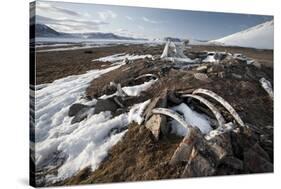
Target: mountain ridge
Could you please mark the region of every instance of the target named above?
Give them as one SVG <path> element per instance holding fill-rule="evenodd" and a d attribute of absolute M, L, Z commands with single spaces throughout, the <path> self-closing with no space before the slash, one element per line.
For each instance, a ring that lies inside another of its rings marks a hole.
<path fill-rule="evenodd" d="M 36 24 L 34 25 L 35 29 L 35 36 L 38 37 L 56 37 L 71 38 L 75 38 L 94 39 L 108 39 L 127 40 L 146 40 L 148 39 L 141 38 L 137 38 L 121 36 L 113 33 L 94 32 L 80 33 L 71 33 L 59 32 L 49 26 L 48 26 L 44 24 Z"/>

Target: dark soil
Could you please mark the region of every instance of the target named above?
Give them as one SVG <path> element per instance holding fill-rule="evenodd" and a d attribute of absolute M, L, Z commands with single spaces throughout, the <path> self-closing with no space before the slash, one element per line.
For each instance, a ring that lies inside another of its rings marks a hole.
<path fill-rule="evenodd" d="M 148 47 L 141 45 L 129 45 L 131 46 L 123 45 L 116 45 L 116 46 L 96 48 L 83 49 L 75 50 L 57 51 L 43 52 L 36 52 L 36 84 L 49 83 L 54 81 L 54 80 L 62 78 L 71 75 L 83 74 L 87 71 L 94 69 L 103 69 L 109 66 L 109 62 L 105 62 L 91 61 L 94 59 L 119 53 L 130 53 L 128 54 L 136 53 L 141 54 L 148 53 L 153 54 L 153 47 L 151 47 L 152 51 L 148 51 Z"/>

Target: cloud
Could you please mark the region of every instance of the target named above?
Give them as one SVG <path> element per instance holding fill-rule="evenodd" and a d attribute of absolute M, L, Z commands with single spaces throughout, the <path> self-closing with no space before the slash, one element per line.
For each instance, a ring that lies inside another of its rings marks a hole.
<path fill-rule="evenodd" d="M 55 19 L 42 16 L 38 15 L 36 18 L 36 22 L 38 23 L 45 24 L 52 27 L 54 29 L 61 32 L 89 32 L 96 31 L 100 29 L 100 26 L 108 24 L 107 22 L 97 20 L 93 20 L 71 19 Z"/>
<path fill-rule="evenodd" d="M 101 29 L 101 26 L 109 24 L 105 19 L 101 20 L 91 19 L 94 17 L 88 12 L 78 12 L 80 11 L 60 7 L 55 4 L 44 2 L 35 2 L 37 3 L 36 10 L 37 17 L 36 18 L 36 22 L 38 23 L 45 24 L 60 32 L 67 32 L 71 33 L 78 32 L 91 32 L 96 31 Z M 114 17 L 114 13 L 112 13 L 107 11 L 107 12 L 103 14 L 103 18 L 108 18 L 109 16 Z"/>
<path fill-rule="evenodd" d="M 126 16 L 127 19 L 131 21 L 133 20 L 133 18 L 129 16 Z"/>
<path fill-rule="evenodd" d="M 135 32 L 131 31 L 127 30 L 129 29 L 120 28 L 118 29 L 117 29 L 114 33 L 118 35 L 129 37 L 138 38 L 146 38 L 146 36 L 140 33 Z"/>
<path fill-rule="evenodd" d="M 136 26 L 139 28 L 137 29 L 144 30 L 144 27 L 140 25 Z"/>
<path fill-rule="evenodd" d="M 38 13 L 43 12 L 53 13 L 56 14 L 61 14 L 67 16 L 83 16 L 80 13 L 75 11 L 63 8 L 56 6 L 43 2 L 37 2 L 37 6 L 36 6 Z"/>
<path fill-rule="evenodd" d="M 99 12 L 98 13 L 99 16 L 102 20 L 113 19 L 117 17 L 117 14 L 110 10 L 108 10 Z"/>
<path fill-rule="evenodd" d="M 161 23 L 161 21 L 157 21 L 150 19 L 146 17 L 142 17 L 142 20 L 149 23 L 153 24 L 157 24 Z"/>

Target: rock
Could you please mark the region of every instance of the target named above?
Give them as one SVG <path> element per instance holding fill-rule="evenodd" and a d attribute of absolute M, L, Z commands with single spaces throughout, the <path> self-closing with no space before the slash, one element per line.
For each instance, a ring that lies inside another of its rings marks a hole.
<path fill-rule="evenodd" d="M 147 107 L 145 111 L 144 110 L 145 121 L 147 121 L 152 115 L 152 110 L 157 107 L 161 108 L 165 108 L 167 105 L 167 89 L 164 89 L 162 93 L 163 94 L 161 94 L 153 99 Z"/>
<path fill-rule="evenodd" d="M 113 113 L 114 112 L 119 108 L 117 104 L 113 101 L 115 100 L 108 98 L 110 99 L 98 99 L 96 105 L 95 104 L 95 109 L 94 113 L 97 114 L 104 111 L 109 111 Z"/>
<path fill-rule="evenodd" d="M 242 76 L 238 74 L 233 73 L 231 74 L 232 76 L 233 77 L 237 79 L 242 79 Z"/>
<path fill-rule="evenodd" d="M 202 81 L 206 82 L 210 82 L 210 80 L 207 75 L 208 74 L 200 73 L 194 73 L 194 78 L 195 78 Z"/>
<path fill-rule="evenodd" d="M 233 155 L 232 149 L 231 140 L 229 133 L 224 133 L 215 137 L 210 140 L 208 140 L 208 143 L 209 149 L 213 151 L 216 156 L 217 160 L 219 161 L 223 159 L 224 157 Z"/>
<path fill-rule="evenodd" d="M 259 69 L 261 69 L 262 66 L 261 63 L 257 62 L 259 61 L 254 61 L 252 65 Z"/>
<path fill-rule="evenodd" d="M 182 98 L 177 97 L 175 93 L 173 91 L 169 91 L 168 94 L 168 100 L 172 102 L 173 104 L 177 105 L 183 102 Z"/>
<path fill-rule="evenodd" d="M 153 99 L 151 103 L 149 104 L 144 113 L 145 119 L 145 127 L 151 131 L 154 136 L 156 140 L 158 140 L 161 132 L 165 135 L 168 133 L 168 128 L 166 123 L 167 121 L 165 116 L 161 115 L 154 115 L 152 114 L 152 110 L 157 107 L 164 108 L 167 106 L 167 90 L 163 90 L 165 91 L 159 96 Z"/>
<path fill-rule="evenodd" d="M 225 77 L 225 72 L 219 72 L 218 75 L 218 77 L 223 78 Z"/>
<path fill-rule="evenodd" d="M 70 117 L 74 116 L 80 111 L 83 109 L 87 109 L 87 111 L 90 107 L 89 106 L 78 103 L 71 105 L 68 112 L 68 116 Z"/>
<path fill-rule="evenodd" d="M 216 170 L 208 160 L 208 159 L 204 157 L 200 154 L 199 154 L 188 164 L 187 164 L 181 176 L 182 178 L 189 177 L 194 177 L 209 176 L 214 175 Z"/>
<path fill-rule="evenodd" d="M 270 158 L 266 151 L 257 143 L 256 144 L 252 146 L 252 150 L 253 150 L 257 153 L 262 157 L 268 161 L 270 161 Z"/>
<path fill-rule="evenodd" d="M 128 58 L 126 58 L 122 61 L 126 64 L 129 64 L 130 62 Z"/>
<path fill-rule="evenodd" d="M 80 110 L 74 117 L 71 121 L 71 125 L 72 124 L 79 122 L 80 122 L 88 117 L 89 111 L 91 109 L 85 108 L 84 108 Z"/>
<path fill-rule="evenodd" d="M 224 71 L 224 66 L 220 64 L 214 64 L 216 65 L 212 65 L 207 71 L 207 73 L 216 72 L 220 72 Z"/>
<path fill-rule="evenodd" d="M 105 85 L 102 89 L 103 93 L 107 95 L 110 95 L 116 92 L 116 87 L 112 85 Z"/>
<path fill-rule="evenodd" d="M 83 52 L 86 54 L 92 54 L 94 52 L 91 50 L 87 50 Z"/>
<path fill-rule="evenodd" d="M 239 159 L 232 156 L 228 156 L 224 158 L 223 158 L 221 162 L 221 163 L 229 166 L 235 169 L 239 170 L 243 170 L 243 161 L 242 161 Z"/>
<path fill-rule="evenodd" d="M 200 130 L 196 128 L 190 128 L 187 134 L 179 145 L 177 149 L 175 151 L 169 163 L 172 165 L 174 165 L 179 162 L 185 161 L 186 162 L 188 161 L 192 153 L 193 148 L 197 140 L 201 139 L 203 138 L 199 137 L 201 134 Z"/>
<path fill-rule="evenodd" d="M 151 132 L 154 136 L 156 140 L 158 140 L 160 135 L 161 129 L 162 128 L 166 127 L 166 117 L 161 115 L 152 115 L 149 119 L 145 124 L 145 127 L 151 131 Z"/>
<path fill-rule="evenodd" d="M 247 59 L 243 57 L 236 57 L 235 60 L 236 60 L 240 63 L 243 64 L 247 64 Z"/>
<path fill-rule="evenodd" d="M 249 67 L 246 67 L 246 70 L 245 77 L 249 79 L 255 79 L 255 77 L 251 70 L 250 71 Z"/>
<path fill-rule="evenodd" d="M 252 149 L 251 148 L 245 152 L 244 153 L 244 163 L 246 168 L 252 173 L 260 173 L 269 172 L 273 172 L 273 164 L 260 155 Z"/>

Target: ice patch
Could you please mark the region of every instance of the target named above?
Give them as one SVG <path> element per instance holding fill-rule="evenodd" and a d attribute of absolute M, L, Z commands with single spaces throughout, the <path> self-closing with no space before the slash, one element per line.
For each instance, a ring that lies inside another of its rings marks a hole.
<path fill-rule="evenodd" d="M 198 127 L 202 133 L 206 134 L 210 132 L 212 129 L 209 122 L 203 115 L 198 113 L 199 112 L 194 111 L 190 108 L 184 103 L 181 103 L 180 105 L 170 108 L 175 111 L 180 113 L 184 118 L 186 122 L 190 125 L 194 127 Z M 173 119 L 170 123 L 172 128 L 172 133 L 182 136 L 184 136 L 187 134 L 188 130 L 188 129 L 184 127 L 176 121 L 174 120 Z"/>

